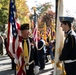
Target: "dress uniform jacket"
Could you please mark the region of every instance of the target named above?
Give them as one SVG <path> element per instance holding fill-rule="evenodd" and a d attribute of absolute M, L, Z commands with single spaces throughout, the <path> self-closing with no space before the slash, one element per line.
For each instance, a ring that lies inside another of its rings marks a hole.
<path fill-rule="evenodd" d="M 40 69 L 44 69 L 45 67 L 45 59 L 44 55 L 45 55 L 44 51 L 44 47 L 45 45 L 43 41 L 42 40 L 41 38 L 38 42 L 38 55 L 39 61 Z"/>
<path fill-rule="evenodd" d="M 38 65 L 38 56 L 36 48 L 33 44 L 32 46 L 32 40 L 33 39 L 29 38 L 26 40 L 28 47 L 28 53 L 29 51 L 29 44 L 28 39 L 29 39 L 31 47 L 31 50 L 29 59 L 29 63 L 33 61 L 35 61 L 29 65 L 29 69 L 27 70 L 25 65 L 26 73 L 28 75 L 34 75 L 34 69 L 35 65 Z M 24 44 L 24 41 L 23 42 Z"/>
<path fill-rule="evenodd" d="M 65 75 L 76 75 L 76 42 L 75 38 L 76 40 L 76 35 L 74 31 L 71 30 L 67 32 L 66 35 L 66 36 L 63 49 L 62 48 L 62 52 L 59 58 L 61 61 L 65 61 L 64 62 L 65 69 L 67 74 Z"/>
<path fill-rule="evenodd" d="M 71 29 L 66 35 L 66 40 L 65 38 L 64 46 L 62 52 L 60 56 L 60 60 L 72 60 L 70 59 L 75 60 L 76 58 L 76 47 L 75 49 L 76 45 L 76 42 L 75 37 L 76 39 L 76 35 Z M 75 53 L 75 55 L 73 54 L 71 53 Z"/>
<path fill-rule="evenodd" d="M 39 41 L 38 42 L 38 48 L 39 54 L 44 55 L 44 44 L 41 40 Z"/>

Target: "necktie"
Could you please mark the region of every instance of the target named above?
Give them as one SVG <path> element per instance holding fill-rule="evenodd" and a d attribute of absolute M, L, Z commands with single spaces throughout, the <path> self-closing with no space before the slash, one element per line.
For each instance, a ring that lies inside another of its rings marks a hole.
<path fill-rule="evenodd" d="M 29 56 L 28 53 L 28 48 L 26 40 L 24 40 L 24 51 L 25 61 L 27 64 Z"/>

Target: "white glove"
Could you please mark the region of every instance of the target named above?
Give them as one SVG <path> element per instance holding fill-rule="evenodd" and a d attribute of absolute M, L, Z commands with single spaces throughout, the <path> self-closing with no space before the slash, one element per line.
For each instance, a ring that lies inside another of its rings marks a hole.
<path fill-rule="evenodd" d="M 15 57 L 14 62 L 16 64 L 18 64 L 18 61 Z"/>
<path fill-rule="evenodd" d="M 39 66 L 35 66 L 34 69 L 34 74 L 36 75 L 39 71 Z"/>

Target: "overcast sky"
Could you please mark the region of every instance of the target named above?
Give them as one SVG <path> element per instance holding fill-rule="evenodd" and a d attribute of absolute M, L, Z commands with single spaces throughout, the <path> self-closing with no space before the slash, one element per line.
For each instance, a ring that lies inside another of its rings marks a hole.
<path fill-rule="evenodd" d="M 64 11 L 65 15 L 74 16 L 76 19 L 76 0 L 64 0 Z M 68 12 L 69 13 L 66 12 L 67 10 Z"/>
<path fill-rule="evenodd" d="M 63 0 L 64 6 L 64 13 L 65 17 L 67 14 L 68 16 L 72 16 L 76 17 L 76 0 Z M 40 3 L 41 4 L 42 4 L 46 2 L 50 2 L 55 6 L 55 0 L 27 0 L 27 4 L 29 7 L 29 9 L 34 6 L 35 6 Z M 52 10 L 55 11 L 55 7 L 53 7 L 52 6 Z"/>
<path fill-rule="evenodd" d="M 27 0 L 27 4 L 29 7 L 29 9 L 34 6 L 38 5 L 39 4 L 44 4 L 46 2 L 51 2 L 53 6 L 54 4 L 55 6 L 55 0 Z M 55 9 L 56 8 L 52 7 L 52 10 L 55 11 Z"/>

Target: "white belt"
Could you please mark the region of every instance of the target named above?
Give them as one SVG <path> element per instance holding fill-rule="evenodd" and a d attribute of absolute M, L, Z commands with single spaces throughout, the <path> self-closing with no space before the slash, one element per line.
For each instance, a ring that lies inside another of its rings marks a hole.
<path fill-rule="evenodd" d="M 30 62 L 24 63 L 30 65 L 35 61 L 33 60 Z"/>
<path fill-rule="evenodd" d="M 31 65 L 34 61 L 33 59 L 30 63 L 29 61 L 29 65 Z"/>
<path fill-rule="evenodd" d="M 34 61 L 33 59 L 31 62 L 27 63 L 28 65 L 26 65 L 26 70 L 29 70 L 29 64 L 30 66 Z"/>
<path fill-rule="evenodd" d="M 64 63 L 72 63 L 76 61 L 76 59 L 74 60 L 65 60 Z"/>

